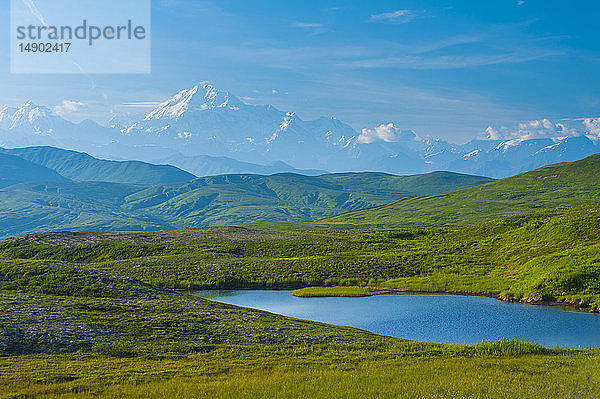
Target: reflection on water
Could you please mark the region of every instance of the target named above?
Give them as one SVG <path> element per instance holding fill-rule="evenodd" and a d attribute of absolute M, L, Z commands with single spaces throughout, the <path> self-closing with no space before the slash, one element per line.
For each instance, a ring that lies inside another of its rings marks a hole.
<path fill-rule="evenodd" d="M 196 291 L 194 295 L 225 303 L 263 310 L 292 317 L 340 325 L 352 326 L 385 335 L 414 340 L 450 343 L 472 343 L 503 338 L 521 339 L 552 347 L 600 346 L 600 316 L 588 313 L 567 311 L 559 307 L 535 306 L 504 302 L 488 298 L 445 295 L 381 295 L 359 298 L 299 298 L 292 296 L 290 291 L 240 290 L 222 291 Z"/>

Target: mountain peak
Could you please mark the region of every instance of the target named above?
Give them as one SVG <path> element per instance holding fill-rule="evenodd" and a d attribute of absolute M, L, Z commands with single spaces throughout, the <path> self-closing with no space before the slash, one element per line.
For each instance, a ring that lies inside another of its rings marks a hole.
<path fill-rule="evenodd" d="M 22 117 L 26 116 L 30 119 L 38 117 L 46 117 L 52 115 L 53 113 L 50 109 L 44 106 L 40 106 L 30 101 L 28 101 L 15 112 L 15 117 Z"/>
<path fill-rule="evenodd" d="M 145 120 L 158 119 L 177 119 L 181 117 L 189 110 L 198 111 L 217 108 L 240 109 L 244 104 L 238 98 L 232 95 L 227 91 L 220 90 L 208 82 L 203 81 L 189 89 L 184 89 L 168 100 L 162 103 L 155 109 L 145 116 Z"/>
<path fill-rule="evenodd" d="M 54 113 L 48 108 L 44 106 L 40 106 L 29 101 L 19 107 L 5 107 L 0 112 L 0 128 L 7 130 L 10 130 L 16 127 L 27 124 L 29 125 L 33 124 L 37 125 L 40 121 L 44 121 L 51 117 L 55 117 Z"/>
<path fill-rule="evenodd" d="M 53 113 L 48 107 L 42 106 L 36 104 L 31 101 L 27 101 L 27 102 L 20 106 L 15 107 L 7 106 L 3 108 L 0 112 L 0 114 L 4 116 L 9 115 L 13 115 L 17 113 L 23 114 L 33 110 L 37 109 L 46 113 Z"/>

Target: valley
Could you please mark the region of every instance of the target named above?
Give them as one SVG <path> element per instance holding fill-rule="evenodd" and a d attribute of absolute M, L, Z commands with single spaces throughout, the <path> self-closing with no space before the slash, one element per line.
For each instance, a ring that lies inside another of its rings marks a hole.
<path fill-rule="evenodd" d="M 82 231 L 141 231 L 275 221 L 307 222 L 344 212 L 383 204 L 405 197 L 438 194 L 493 181 L 489 178 L 445 172 L 435 172 L 423 175 L 399 176 L 371 172 L 330 174 L 311 176 L 288 173 L 269 175 L 224 175 L 199 178 L 173 166 L 130 161 L 110 161 L 97 159 L 85 154 L 48 147 L 33 147 L 0 152 L 0 156 L 12 161 L 7 166 L 24 168 L 20 174 L 22 182 L 9 181 L 0 191 L 0 238 L 32 233 L 61 230 Z"/>
<path fill-rule="evenodd" d="M 449 336 L 418 335 L 373 329 L 384 336 L 358 328 L 333 325 L 301 318 L 222 303 L 189 294 L 196 290 L 271 290 L 299 301 L 328 300 L 333 298 L 294 298 L 289 289 L 304 289 L 305 296 L 340 295 L 339 301 L 395 298 L 384 295 L 356 298 L 373 291 L 461 294 L 536 305 L 556 304 L 591 313 L 600 311 L 600 206 L 596 179 L 600 158 L 596 155 L 576 162 L 552 165 L 501 180 L 444 172 L 403 177 L 369 172 L 307 176 L 294 174 L 213 176 L 172 183 L 136 184 L 138 178 L 176 179 L 188 172 L 149 164 L 117 164 L 62 150 L 39 148 L 22 152 L 27 159 L 4 153 L 6 165 L 29 169 L 31 181 L 9 182 L 0 192 L 5 240 L 0 241 L 0 380 L 3 397 L 182 397 L 229 394 L 237 397 L 276 396 L 347 397 L 348 392 L 373 396 L 398 393 L 397 397 L 460 395 L 467 397 L 570 397 L 595 398 L 598 394 L 598 349 L 577 347 L 584 338 L 575 334 L 569 342 L 526 333 L 548 346 L 533 343 L 508 329 L 491 338 L 512 336 L 518 339 L 470 340 L 441 344 L 421 340 L 447 342 Z M 96 168 L 126 180 L 122 182 L 87 181 L 85 175 Z M 431 321 L 416 322 L 413 332 L 431 329 Z M 44 151 L 67 159 L 59 163 L 41 155 Z M 579 314 L 552 308 L 558 318 Z M 484 298 L 472 298 L 497 304 L 526 307 Z M 463 310 L 473 319 L 475 302 Z M 421 381 L 425 375 L 436 379 L 436 386 Z M 355 324 L 340 317 L 333 324 Z M 418 307 L 419 301 L 397 296 Z M 436 314 L 434 308 L 413 313 Z M 442 300 L 436 299 L 436 310 L 443 309 Z M 449 328 L 450 320 L 435 331 Z M 84 159 L 86 168 L 74 167 Z M 204 223 L 217 226 L 197 228 Z"/>

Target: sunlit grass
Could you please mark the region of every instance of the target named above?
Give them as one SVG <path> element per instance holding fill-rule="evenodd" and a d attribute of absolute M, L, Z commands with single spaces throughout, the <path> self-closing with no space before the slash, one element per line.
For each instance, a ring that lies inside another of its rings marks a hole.
<path fill-rule="evenodd" d="M 282 346 L 255 345 L 220 347 L 208 353 L 124 358 L 93 354 L 43 355 L 0 358 L 0 397 L 35 396 L 72 398 L 86 396 L 148 398 L 199 398 L 203 397 L 226 398 L 344 398 L 351 397 L 384 398 L 595 398 L 600 397 L 600 356 L 595 350 L 550 350 L 531 344 L 514 341 L 491 342 L 477 345 L 445 345 L 396 341 L 381 347 L 352 345 Z"/>
<path fill-rule="evenodd" d="M 295 289 L 307 287 L 364 286 L 404 290 L 482 293 L 514 299 L 526 298 L 536 291 L 544 300 L 569 302 L 600 310 L 600 206 L 587 206 L 573 209 L 534 212 L 470 226 L 445 226 L 405 229 L 341 230 L 298 230 L 281 233 L 251 231 L 237 228 L 191 231 L 186 234 L 155 233 L 129 237 L 126 241 L 121 235 L 60 235 L 47 242 L 25 238 L 0 242 L 0 258 L 10 260 L 0 261 L 0 289 L 19 289 L 25 286 L 38 292 L 49 292 L 59 284 L 64 294 L 88 295 L 87 291 L 108 295 L 92 284 L 82 284 L 68 268 L 75 263 L 79 274 L 82 267 L 135 278 L 160 287 L 183 289 Z M 54 261 L 51 273 L 45 260 L 65 262 L 66 266 L 61 270 Z"/>

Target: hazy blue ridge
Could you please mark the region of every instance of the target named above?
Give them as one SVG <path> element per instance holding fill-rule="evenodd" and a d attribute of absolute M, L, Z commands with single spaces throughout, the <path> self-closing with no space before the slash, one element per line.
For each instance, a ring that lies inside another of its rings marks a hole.
<path fill-rule="evenodd" d="M 156 165 L 139 161 L 116 161 L 97 159 L 85 153 L 44 146 L 4 150 L 5 153 L 17 156 L 32 163 L 51 169 L 69 179 L 79 181 L 99 181 L 117 183 L 155 184 L 164 184 L 188 181 L 194 179 L 195 175 L 170 165 Z"/>

